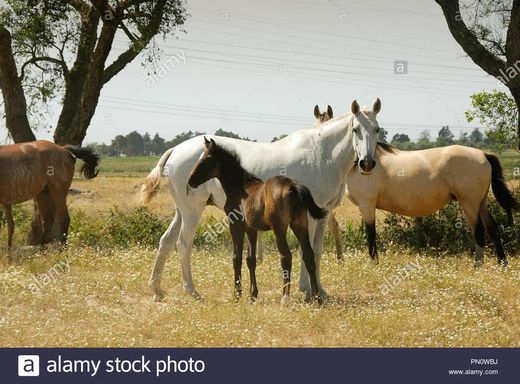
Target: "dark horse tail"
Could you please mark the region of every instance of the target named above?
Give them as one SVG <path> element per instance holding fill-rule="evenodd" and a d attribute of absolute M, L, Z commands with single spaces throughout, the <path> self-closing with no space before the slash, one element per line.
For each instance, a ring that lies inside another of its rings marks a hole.
<path fill-rule="evenodd" d="M 291 192 L 296 198 L 296 200 L 292 199 L 293 205 L 293 212 L 296 213 L 300 212 L 301 208 L 307 208 L 307 209 L 312 217 L 317 220 L 322 219 L 327 215 L 327 211 L 317 206 L 308 188 L 300 184 L 295 183 L 291 187 Z"/>
<path fill-rule="evenodd" d="M 92 179 L 96 177 L 99 172 L 96 168 L 97 168 L 99 164 L 100 158 L 99 154 L 95 152 L 89 148 L 68 146 L 68 145 L 63 147 L 68 150 L 74 157 L 81 159 L 84 163 L 80 170 L 83 174 L 86 179 Z"/>
<path fill-rule="evenodd" d="M 513 222 L 512 210 L 517 209 L 519 207 L 518 203 L 511 192 L 508 188 L 505 182 L 502 168 L 498 157 L 493 154 L 486 153 L 485 155 L 490 164 L 492 168 L 492 178 L 491 182 L 493 193 L 496 199 L 506 212 L 509 225 Z"/>

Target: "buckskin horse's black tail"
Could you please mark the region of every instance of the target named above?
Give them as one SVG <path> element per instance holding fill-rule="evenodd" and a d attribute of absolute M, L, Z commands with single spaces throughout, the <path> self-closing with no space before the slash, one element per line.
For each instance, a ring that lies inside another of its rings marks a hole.
<path fill-rule="evenodd" d="M 296 212 L 299 212 L 301 207 L 306 207 L 312 217 L 317 220 L 322 219 L 327 215 L 327 211 L 319 207 L 315 202 L 308 188 L 300 184 L 297 183 L 291 186 L 291 191 L 298 201 L 293 202 L 294 208 L 292 209 Z"/>
<path fill-rule="evenodd" d="M 84 163 L 80 170 L 83 174 L 86 179 L 92 179 L 96 177 L 99 172 L 96 168 L 97 168 L 99 164 L 100 158 L 99 154 L 95 152 L 90 148 L 80 147 L 75 147 L 67 145 L 63 147 L 66 149 L 77 158 L 81 159 Z"/>
<path fill-rule="evenodd" d="M 513 221 L 512 210 L 518 209 L 518 203 L 515 199 L 513 195 L 506 185 L 504 177 L 502 168 L 499 160 L 497 156 L 493 154 L 486 153 L 485 155 L 492 168 L 492 177 L 491 184 L 494 195 L 496 199 L 506 212 L 509 224 L 512 224 Z"/>

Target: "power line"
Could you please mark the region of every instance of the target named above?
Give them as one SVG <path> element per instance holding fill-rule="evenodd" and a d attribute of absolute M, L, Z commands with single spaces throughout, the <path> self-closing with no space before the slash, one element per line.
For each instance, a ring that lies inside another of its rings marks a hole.
<path fill-rule="evenodd" d="M 311 113 L 309 113 L 309 117 L 284 115 L 241 111 L 236 111 L 190 105 L 185 105 L 170 103 L 158 102 L 139 99 L 132 100 L 120 97 L 101 97 L 100 99 L 103 103 L 114 104 L 119 108 L 132 111 L 156 113 L 171 115 L 179 115 L 200 118 L 207 118 L 216 120 L 243 121 L 257 123 L 298 125 L 300 127 L 304 126 L 311 127 L 313 120 Z M 381 127 L 395 129 L 400 128 L 409 131 L 418 131 L 426 129 L 439 129 L 444 125 L 448 125 L 452 129 L 461 129 L 466 130 L 470 129 L 481 128 L 476 126 L 467 126 L 443 124 L 432 124 L 414 123 L 380 122 Z"/>

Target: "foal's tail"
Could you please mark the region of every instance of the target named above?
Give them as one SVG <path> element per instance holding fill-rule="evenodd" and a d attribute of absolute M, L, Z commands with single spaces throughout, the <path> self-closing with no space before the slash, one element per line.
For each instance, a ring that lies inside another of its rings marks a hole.
<path fill-rule="evenodd" d="M 63 147 L 68 151 L 75 157 L 81 159 L 84 163 L 80 170 L 83 174 L 86 179 L 92 179 L 96 177 L 99 172 L 96 168 L 98 167 L 100 160 L 100 155 L 90 148 L 76 147 L 67 145 Z"/>
<path fill-rule="evenodd" d="M 291 191 L 296 198 L 296 201 L 293 200 L 293 210 L 295 213 L 300 211 L 301 208 L 306 208 L 312 217 L 317 220 L 322 219 L 326 216 L 328 212 L 317 205 L 314 200 L 309 189 L 303 185 L 295 183 L 295 184 L 291 186 Z"/>
<path fill-rule="evenodd" d="M 498 157 L 493 154 L 486 153 L 485 155 L 490 164 L 492 168 L 492 178 L 491 182 L 493 193 L 496 199 L 506 212 L 507 213 L 508 223 L 512 224 L 513 221 L 512 210 L 518 209 L 519 207 L 518 203 L 511 192 L 508 188 L 505 182 L 502 168 Z"/>
<path fill-rule="evenodd" d="M 161 176 L 165 165 L 170 156 L 173 151 L 173 147 L 164 153 L 159 160 L 156 166 L 152 170 L 147 177 L 143 183 L 141 190 L 141 202 L 146 205 L 156 194 L 159 190 L 160 186 Z"/>

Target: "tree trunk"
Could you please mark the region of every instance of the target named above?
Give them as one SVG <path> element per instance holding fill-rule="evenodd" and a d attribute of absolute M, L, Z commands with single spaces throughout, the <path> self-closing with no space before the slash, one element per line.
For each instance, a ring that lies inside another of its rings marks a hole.
<path fill-rule="evenodd" d="M 515 88 L 510 88 L 510 90 L 514 99 L 515 100 L 518 112 L 517 125 L 517 143 L 516 145 L 518 150 L 520 150 L 520 86 Z"/>
<path fill-rule="evenodd" d="M 27 106 L 23 88 L 18 74 L 12 50 L 11 35 L 8 30 L 0 26 L 0 86 L 4 102 L 6 122 L 6 126 L 11 136 L 16 143 L 36 140 L 30 127 L 27 115 Z"/>

